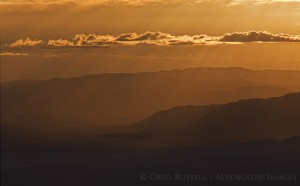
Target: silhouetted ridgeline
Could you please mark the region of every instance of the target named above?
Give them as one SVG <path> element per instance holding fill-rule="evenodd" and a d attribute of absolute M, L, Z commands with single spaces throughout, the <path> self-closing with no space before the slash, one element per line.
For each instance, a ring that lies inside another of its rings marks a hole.
<path fill-rule="evenodd" d="M 187 105 L 198 105 L 221 104 L 248 98 L 265 98 L 273 96 L 280 96 L 299 89 L 300 75 L 300 71 L 254 71 L 237 68 L 195 68 L 195 69 L 164 71 L 144 73 L 127 74 L 123 73 L 115 74 L 107 74 L 91 75 L 80 77 L 65 79 L 54 79 L 42 81 L 25 80 L 2 83 L 1 86 L 3 114 L 2 122 L 7 123 L 44 123 L 48 122 L 53 123 L 93 123 L 97 125 L 120 124 L 136 122 L 160 110 L 169 109 L 176 106 Z"/>
<path fill-rule="evenodd" d="M 255 99 L 243 100 L 227 104 L 206 106 L 193 106 L 179 107 L 159 112 L 149 117 L 136 125 L 142 131 L 143 135 L 151 136 L 154 138 L 181 143 L 192 143 L 200 145 L 233 143 L 264 139 L 282 139 L 287 137 L 300 135 L 300 93 L 292 93 L 281 97 L 277 97 L 266 99 Z M 292 137 L 289 141 L 293 141 Z"/>
<path fill-rule="evenodd" d="M 113 127 L 107 132 L 103 126 L 82 130 L 87 123 L 78 123 L 80 127 L 72 125 L 64 128 L 60 125 L 53 125 L 53 123 L 5 123 L 2 127 L 1 145 L 2 175 L 1 184 L 11 186 L 28 185 L 32 186 L 49 185 L 121 185 L 125 183 L 131 185 L 175 185 L 186 185 L 184 181 L 180 182 L 173 180 L 166 182 L 156 182 L 141 180 L 141 175 L 149 175 L 154 173 L 158 175 L 179 173 L 186 174 L 204 174 L 215 176 L 219 174 L 292 175 L 299 176 L 299 167 L 300 143 L 299 139 L 300 125 L 300 93 L 293 93 L 280 97 L 275 97 L 267 99 L 249 99 L 226 104 L 202 106 L 183 106 L 159 112 L 132 126 Z M 252 185 L 281 185 L 286 182 L 290 185 L 299 185 L 299 179 L 287 181 L 254 181 L 222 182 L 189 182 L 195 185 Z"/>

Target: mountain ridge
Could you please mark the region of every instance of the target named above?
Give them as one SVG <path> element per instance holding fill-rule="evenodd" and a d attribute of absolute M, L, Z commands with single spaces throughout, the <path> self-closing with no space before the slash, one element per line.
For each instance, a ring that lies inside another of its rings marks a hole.
<path fill-rule="evenodd" d="M 79 122 L 92 123 L 101 125 L 120 124 L 127 124 L 138 121 L 160 110 L 167 109 L 182 105 L 222 104 L 241 99 L 246 99 L 256 97 L 265 98 L 273 96 L 280 96 L 293 91 L 300 90 L 299 84 L 300 80 L 300 73 L 295 73 L 279 71 L 274 74 L 271 72 L 259 72 L 258 74 L 254 71 L 238 68 L 191 68 L 193 69 L 129 74 L 125 73 L 92 75 L 65 79 L 56 78 L 56 79 L 36 81 L 21 81 L 1 83 L 2 105 L 5 109 L 5 123 L 20 122 L 34 123 L 38 122 L 42 123 L 47 122 Z"/>
<path fill-rule="evenodd" d="M 192 68 L 182 69 L 164 70 L 145 72 L 138 72 L 128 73 L 124 72 L 116 73 L 104 73 L 90 74 L 65 78 L 51 78 L 42 80 L 32 79 L 25 79 L 6 81 L 2 81 L 1 84 L 6 84 L 12 82 L 41 82 L 59 80 L 65 80 L 83 78 L 93 78 L 101 76 L 121 75 L 146 75 L 156 73 L 168 73 L 181 72 L 188 71 L 207 70 L 233 70 L 247 72 L 285 72 L 300 73 L 300 70 L 280 70 L 274 69 L 258 70 L 248 69 L 240 67 L 196 67 Z"/>
<path fill-rule="evenodd" d="M 274 97 L 266 99 L 256 99 L 242 100 L 228 104 L 201 106 L 197 106 L 179 107 L 159 112 L 134 125 L 139 127 L 144 133 L 158 138 L 162 137 L 181 141 L 177 139 L 194 141 L 194 143 L 202 142 L 216 144 L 225 142 L 228 143 L 239 141 L 249 141 L 267 138 L 274 139 L 279 139 L 291 136 L 296 136 L 300 134 L 300 117 L 299 113 L 300 107 L 300 93 L 291 93 L 281 97 Z"/>

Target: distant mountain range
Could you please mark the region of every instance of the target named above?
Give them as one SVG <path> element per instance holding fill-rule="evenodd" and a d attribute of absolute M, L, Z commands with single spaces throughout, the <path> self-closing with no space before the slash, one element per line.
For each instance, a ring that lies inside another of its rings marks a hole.
<path fill-rule="evenodd" d="M 141 173 L 149 175 L 153 173 L 208 173 L 213 175 L 222 174 L 250 173 L 261 174 L 299 174 L 300 137 L 300 93 L 289 93 L 299 91 L 300 71 L 253 71 L 236 68 L 198 68 L 193 69 L 131 74 L 104 74 L 65 79 L 54 79 L 43 81 L 26 80 L 1 83 L 1 160 L 3 172 L 1 183 L 12 185 L 50 185 L 65 184 L 67 179 L 70 185 L 93 185 L 93 183 L 108 185 L 121 185 L 125 183 L 132 185 L 166 185 L 183 185 L 187 182 L 146 182 L 140 179 Z M 276 182 L 261 182 L 261 186 L 272 185 Z M 232 185 L 233 182 L 222 182 L 222 185 Z M 189 182 L 202 186 L 202 182 Z M 295 180 L 292 184 L 299 185 L 299 180 Z M 246 183 L 257 184 L 251 181 Z M 243 182 L 234 182 L 239 185 Z"/>
<path fill-rule="evenodd" d="M 222 104 L 242 99 L 255 98 L 266 98 L 274 96 L 281 96 L 288 93 L 300 90 L 300 71 L 279 71 L 274 70 L 262 71 L 254 71 L 238 68 L 196 68 L 192 69 L 129 74 L 124 73 L 91 75 L 66 79 L 54 79 L 38 81 L 36 80 L 27 80 L 7 82 L 1 82 L 2 106 L 2 123 L 83 123 L 92 123 L 98 125 L 123 124 L 136 122 L 160 110 L 167 109 L 178 106 L 185 105 L 199 105 Z"/>
<path fill-rule="evenodd" d="M 300 93 L 293 93 L 280 97 L 275 97 L 267 99 L 255 99 L 243 100 L 236 102 L 221 105 L 199 106 L 188 106 L 175 108 L 158 112 L 135 125 L 141 130 L 141 136 L 150 136 L 154 139 L 160 139 L 160 141 L 169 141 L 173 143 L 184 144 L 210 145 L 215 144 L 226 144 L 244 142 L 265 139 L 282 139 L 287 137 L 300 135 Z M 275 141 L 260 141 L 259 143 L 267 142 L 268 143 L 275 143 Z M 293 138 L 282 142 L 292 142 Z"/>

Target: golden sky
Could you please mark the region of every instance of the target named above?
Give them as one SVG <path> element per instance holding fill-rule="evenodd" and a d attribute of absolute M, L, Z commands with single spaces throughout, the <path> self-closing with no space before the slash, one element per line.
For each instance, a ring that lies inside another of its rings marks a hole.
<path fill-rule="evenodd" d="M 152 47 L 164 47 L 164 55 L 169 55 L 174 48 L 180 52 L 171 53 L 170 59 L 174 58 L 179 59 L 171 55 L 179 53 L 183 56 L 187 56 L 185 47 L 193 47 L 191 58 L 200 60 L 210 56 L 209 61 L 220 61 L 211 65 L 218 66 L 241 66 L 245 68 L 275 69 L 300 69 L 299 58 L 296 54 L 300 44 L 300 0 L 157 0 L 22 0 L 0 0 L 1 32 L 1 48 L 0 55 L 2 64 L 11 62 L 28 61 L 34 63 L 38 60 L 48 60 L 49 56 L 56 61 L 66 60 L 65 56 L 82 56 L 75 61 L 84 62 L 95 60 L 96 56 L 104 50 L 111 56 L 119 55 L 116 60 L 121 64 L 128 59 L 126 52 L 131 51 L 133 46 L 138 52 L 129 55 L 132 61 L 140 60 L 139 55 L 151 59 L 160 57 L 147 54 L 157 50 Z M 239 64 L 237 58 L 228 63 L 229 58 L 237 57 L 228 52 L 232 45 L 242 51 L 251 42 L 263 45 L 267 43 L 274 43 L 268 46 L 276 46 L 274 50 L 266 50 L 266 52 L 276 52 L 283 55 L 277 57 L 276 64 L 269 61 L 274 58 L 271 53 L 261 54 L 261 47 L 247 48 L 260 53 L 256 55 L 250 52 L 249 61 L 259 60 L 261 64 Z M 193 60 L 193 66 L 211 66 L 201 61 Z M 227 61 L 222 64 L 222 57 L 213 58 L 220 53 L 226 57 Z M 118 71 L 119 64 L 110 69 L 102 71 Z M 127 71 L 131 71 L 132 66 L 126 65 Z M 116 55 L 113 51 L 122 51 Z M 141 69 L 145 72 L 145 68 L 137 68 L 137 71 Z M 150 69 L 159 70 L 158 66 Z M 197 53 L 199 47 L 204 49 Z M 221 50 L 218 46 L 224 45 Z M 213 53 L 208 55 L 207 50 Z M 176 67 L 184 67 L 180 65 Z"/>
<path fill-rule="evenodd" d="M 225 33 L 237 31 L 248 31 L 252 30 L 261 31 L 268 31 L 274 33 L 300 34 L 300 0 L 188 0 L 87 0 L 85 1 L 77 0 L 2 0 L 0 1 L 2 24 L 1 23 L 3 37 L 14 40 L 27 37 L 44 38 L 50 38 L 57 39 L 63 37 L 70 37 L 76 34 L 82 33 L 87 34 L 120 34 L 130 32 L 135 32 L 142 33 L 148 31 L 159 31 L 176 35 L 193 35 L 198 34 L 221 35 Z"/>

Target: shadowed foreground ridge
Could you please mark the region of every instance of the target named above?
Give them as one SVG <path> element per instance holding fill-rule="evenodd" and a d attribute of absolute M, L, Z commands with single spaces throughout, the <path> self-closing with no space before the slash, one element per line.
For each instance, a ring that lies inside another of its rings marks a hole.
<path fill-rule="evenodd" d="M 80 132 L 76 137 L 71 137 L 74 131 L 66 131 L 67 139 L 57 125 L 57 130 L 48 134 L 39 130 L 15 133 L 12 128 L 8 128 L 1 142 L 2 159 L 2 183 L 7 186 L 41 186 L 56 185 L 61 186 L 70 185 L 74 186 L 89 185 L 109 185 L 114 186 L 125 184 L 141 186 L 142 185 L 242 185 L 282 185 L 283 181 L 289 185 L 299 185 L 299 169 L 300 143 L 299 139 L 300 107 L 300 93 L 292 93 L 281 97 L 275 97 L 267 99 L 249 99 L 221 105 L 195 106 L 185 106 L 159 112 L 130 127 L 116 128 L 107 133 L 101 127 L 86 134 Z M 218 180 L 218 175 L 259 175 L 264 176 L 264 180 Z M 196 174 L 206 175 L 207 180 L 175 180 L 174 174 L 192 175 Z M 167 181 L 161 177 L 168 174 L 171 178 Z M 280 175 L 284 178 L 272 178 Z M 37 126 L 26 126 L 32 129 Z M 291 180 L 279 180 L 288 178 Z"/>
<path fill-rule="evenodd" d="M 191 106 L 179 107 L 159 112 L 147 118 L 136 125 L 140 127 L 144 134 L 176 140 L 183 142 L 187 140 L 189 144 L 192 141 L 198 144 L 223 144 L 262 139 L 266 138 L 273 139 L 282 139 L 291 136 L 300 135 L 300 93 L 292 93 L 281 97 L 275 97 L 267 99 L 255 99 L 243 100 L 227 104 L 220 105 L 198 106 Z"/>

